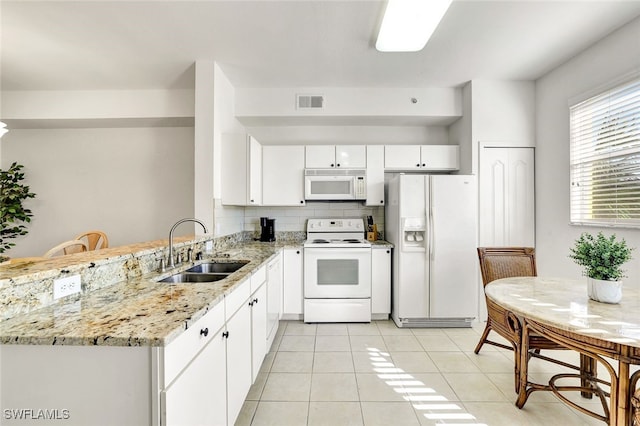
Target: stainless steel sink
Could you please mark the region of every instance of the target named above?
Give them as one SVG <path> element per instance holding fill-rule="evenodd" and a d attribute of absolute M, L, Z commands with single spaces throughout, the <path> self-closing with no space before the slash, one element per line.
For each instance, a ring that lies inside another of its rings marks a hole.
<path fill-rule="evenodd" d="M 161 280 L 158 282 L 171 283 L 203 283 L 214 282 L 225 278 L 230 274 L 226 273 L 197 273 L 183 272 L 168 277 Z"/>
<path fill-rule="evenodd" d="M 246 265 L 249 262 L 206 262 L 188 269 L 187 268 L 187 272 L 204 273 L 222 273 L 229 274 L 236 271 Z"/>

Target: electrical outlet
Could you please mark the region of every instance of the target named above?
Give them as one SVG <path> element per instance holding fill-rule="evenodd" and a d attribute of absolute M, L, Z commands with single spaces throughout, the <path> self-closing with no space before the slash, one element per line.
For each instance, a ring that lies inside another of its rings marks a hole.
<path fill-rule="evenodd" d="M 54 284 L 53 293 L 54 300 L 59 298 L 81 292 L 81 278 L 79 274 L 71 276 L 54 280 Z"/>
<path fill-rule="evenodd" d="M 206 252 L 210 252 L 213 248 L 213 242 L 211 240 L 207 240 L 205 244 L 205 250 Z"/>

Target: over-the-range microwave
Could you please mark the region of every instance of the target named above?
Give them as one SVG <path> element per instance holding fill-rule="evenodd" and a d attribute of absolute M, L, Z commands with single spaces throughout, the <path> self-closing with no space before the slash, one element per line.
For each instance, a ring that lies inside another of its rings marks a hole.
<path fill-rule="evenodd" d="M 366 200 L 366 179 L 365 170 L 353 169 L 305 169 L 305 200 Z"/>

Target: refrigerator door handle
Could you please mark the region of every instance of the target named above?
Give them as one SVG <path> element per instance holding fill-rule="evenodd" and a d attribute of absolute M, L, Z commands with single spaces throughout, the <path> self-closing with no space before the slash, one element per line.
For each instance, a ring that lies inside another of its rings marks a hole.
<path fill-rule="evenodd" d="M 429 256 L 430 260 L 433 260 L 435 253 L 435 246 L 434 229 L 435 231 L 434 222 L 433 195 L 433 190 L 432 179 L 433 178 L 429 177 L 428 194 L 428 200 L 429 204 L 428 209 L 428 221 L 429 243 Z"/>

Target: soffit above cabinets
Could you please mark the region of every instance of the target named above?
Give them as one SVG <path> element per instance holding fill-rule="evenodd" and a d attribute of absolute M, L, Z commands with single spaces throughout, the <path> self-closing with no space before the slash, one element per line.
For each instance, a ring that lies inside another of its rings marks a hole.
<path fill-rule="evenodd" d="M 462 115 L 448 116 L 423 116 L 419 117 L 413 116 L 350 116 L 235 116 L 244 125 L 249 127 L 258 126 L 447 126 L 459 119 Z"/>
<path fill-rule="evenodd" d="M 235 117 L 246 126 L 448 126 L 462 116 L 462 90 L 458 88 L 433 87 L 429 88 L 341 88 L 337 87 L 299 88 L 235 88 Z M 322 108 L 299 108 L 300 95 L 312 94 L 316 97 L 322 97 Z"/>

